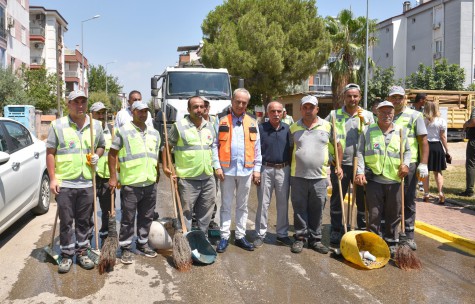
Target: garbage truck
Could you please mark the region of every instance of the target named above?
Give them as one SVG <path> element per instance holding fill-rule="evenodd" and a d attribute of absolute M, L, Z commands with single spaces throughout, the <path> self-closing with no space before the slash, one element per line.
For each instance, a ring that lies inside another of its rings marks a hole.
<path fill-rule="evenodd" d="M 166 117 L 168 128 L 175 122 L 188 115 L 187 106 L 187 102 L 190 97 L 198 95 L 203 97 L 210 101 L 210 115 L 216 115 L 221 112 L 226 110 L 230 105 L 232 95 L 230 77 L 227 69 L 222 68 L 216 69 L 200 67 L 167 67 L 161 75 L 156 75 L 151 78 L 151 94 L 154 99 L 155 108 L 159 109 L 154 120 L 154 126 L 163 135 L 163 123 L 162 112 L 164 112 Z"/>

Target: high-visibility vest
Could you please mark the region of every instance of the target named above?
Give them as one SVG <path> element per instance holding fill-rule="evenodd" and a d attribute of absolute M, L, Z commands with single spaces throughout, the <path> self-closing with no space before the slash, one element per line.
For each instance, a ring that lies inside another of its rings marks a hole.
<path fill-rule="evenodd" d="M 282 122 L 283 122 L 289 125 L 289 126 L 293 123 L 294 123 L 292 116 L 287 115 L 285 118 L 282 118 Z"/>
<path fill-rule="evenodd" d="M 418 111 L 406 107 L 399 117 L 393 121 L 397 125 L 403 128 L 407 129 L 407 139 L 409 143 L 411 150 L 411 163 L 417 162 L 419 153 L 419 147 L 416 136 L 416 121 L 420 115 L 422 118 L 422 114 Z"/>
<path fill-rule="evenodd" d="M 229 167 L 231 162 L 231 153 L 232 131 L 232 113 L 219 118 L 218 130 L 219 148 L 219 159 L 222 167 Z M 243 119 L 244 141 L 245 150 L 244 167 L 249 168 L 254 168 L 255 152 L 255 144 L 258 132 L 257 129 L 258 124 L 256 120 L 245 114 Z"/>
<path fill-rule="evenodd" d="M 175 123 L 179 136 L 176 146 L 174 147 L 175 155 L 176 173 L 178 177 L 185 178 L 195 177 L 201 175 L 203 172 L 210 177 L 213 173 L 212 162 L 212 153 L 211 146 L 214 140 L 214 131 L 210 123 L 207 123 L 199 133 L 197 129 L 194 125 L 190 125 L 190 121 L 186 118 L 183 119 Z"/>
<path fill-rule="evenodd" d="M 350 117 L 348 113 L 344 112 L 342 108 L 336 110 L 336 113 L 333 109 L 330 113 L 330 118 L 334 120 L 334 116 L 333 113 L 335 112 L 335 125 L 337 137 L 340 141 L 340 143 L 342 147 L 342 151 L 344 152 L 346 147 L 346 137 L 347 133 L 346 128 L 346 120 Z M 330 154 L 334 157 L 334 147 L 332 143 L 330 141 L 329 150 Z M 363 114 L 366 118 L 367 116 L 367 111 L 363 109 Z M 363 127 L 360 123 L 359 127 L 361 132 Z"/>
<path fill-rule="evenodd" d="M 393 123 L 394 132 L 388 145 L 386 145 L 384 136 L 377 123 L 375 123 L 370 125 L 364 134 L 365 138 L 365 156 L 364 154 L 365 165 L 372 170 L 375 175 L 380 175 L 400 183 L 401 179 L 397 174 L 401 163 L 400 158 L 400 127 Z"/>
<path fill-rule="evenodd" d="M 102 178 L 110 178 L 110 174 L 108 166 L 108 154 L 111 146 L 112 140 L 112 135 L 109 133 L 104 133 L 105 145 L 104 153 L 103 154 L 99 159 L 97 166 L 97 170 L 96 171 L 98 175 Z"/>
<path fill-rule="evenodd" d="M 142 135 L 130 121 L 119 128 L 118 134 L 123 138 L 123 145 L 118 154 L 118 158 L 120 166 L 120 180 L 122 185 L 130 185 L 142 183 L 153 183 L 156 181 L 157 173 L 157 165 L 160 143 L 160 136 L 157 130 L 148 126 L 146 130 L 145 139 Z"/>
<path fill-rule="evenodd" d="M 326 143 L 324 142 L 319 143 L 321 146 L 317 147 L 321 150 L 315 151 L 308 151 L 308 153 L 317 153 L 323 155 L 324 157 L 322 164 L 319 171 L 321 172 L 321 178 L 327 178 L 327 169 L 329 156 L 328 152 L 328 148 L 330 141 Z M 311 131 L 317 130 L 321 130 L 326 132 L 331 133 L 331 124 L 325 120 L 319 118 L 321 124 L 316 125 Z M 306 132 L 308 129 L 304 126 L 297 121 L 290 126 L 290 131 L 293 137 L 298 132 Z M 291 170 L 291 176 L 295 176 L 297 163 L 295 156 L 298 148 L 296 143 L 294 142 L 292 155 Z"/>
<path fill-rule="evenodd" d="M 66 116 L 52 122 L 51 125 L 58 139 L 58 145 L 56 149 L 55 162 L 55 177 L 59 180 L 73 180 L 78 178 L 81 174 L 87 180 L 92 180 L 92 168 L 86 164 L 86 154 L 90 153 L 91 149 L 90 130 L 91 124 L 85 127 L 81 140 L 77 134 L 77 130 L 75 125 L 70 123 L 69 118 Z M 92 120 L 94 125 L 101 124 L 96 120 Z M 96 146 L 98 141 L 96 136 L 94 146 Z"/>

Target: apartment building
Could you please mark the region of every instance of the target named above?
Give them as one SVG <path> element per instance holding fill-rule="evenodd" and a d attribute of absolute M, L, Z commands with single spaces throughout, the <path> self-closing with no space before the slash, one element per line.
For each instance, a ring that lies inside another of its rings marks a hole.
<path fill-rule="evenodd" d="M 82 65 L 82 55 L 77 45 L 76 49 L 73 50 L 65 48 L 64 52 L 65 58 L 65 83 L 66 97 L 71 91 L 75 90 L 82 89 L 81 82 L 82 72 L 83 74 Z M 87 59 L 84 59 L 85 65 L 87 65 Z"/>
<path fill-rule="evenodd" d="M 28 18 L 29 20 L 28 11 L 29 0 L 20 0 L 12 1 L 0 0 L 0 65 L 3 69 L 11 65 L 15 70 L 24 65 L 28 66 L 30 54 L 28 39 Z"/>
<path fill-rule="evenodd" d="M 395 70 L 395 78 L 404 78 L 417 71 L 420 63 L 430 66 L 437 60 L 445 58 L 449 64 L 457 64 L 465 70 L 465 86 L 470 85 L 474 79 L 474 0 L 422 0 L 417 2 L 406 1 L 401 3 L 402 13 L 379 23 L 376 35 L 379 41 L 377 45 L 373 47 L 371 56 L 377 65 L 383 68 L 394 66 Z"/>

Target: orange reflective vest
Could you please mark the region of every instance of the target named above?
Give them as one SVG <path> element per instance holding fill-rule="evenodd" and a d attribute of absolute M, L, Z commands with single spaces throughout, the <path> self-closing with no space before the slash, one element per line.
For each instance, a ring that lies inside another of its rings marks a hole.
<path fill-rule="evenodd" d="M 232 131 L 232 113 L 227 115 L 219 119 L 218 133 L 219 145 L 219 157 L 220 163 L 222 167 L 229 167 L 231 162 L 231 153 Z M 245 150 L 245 159 L 244 167 L 249 168 L 254 168 L 255 152 L 255 143 L 257 139 L 257 127 L 258 125 L 256 120 L 252 118 L 248 115 L 245 115 L 243 119 L 243 127 L 245 140 L 244 144 Z"/>

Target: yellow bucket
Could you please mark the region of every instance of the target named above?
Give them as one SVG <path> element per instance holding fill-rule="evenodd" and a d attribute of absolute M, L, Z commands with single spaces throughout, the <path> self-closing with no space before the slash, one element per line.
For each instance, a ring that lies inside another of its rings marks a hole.
<path fill-rule="evenodd" d="M 390 251 L 385 241 L 375 233 L 364 231 L 349 231 L 343 235 L 340 245 L 340 249 L 343 256 L 346 260 L 366 269 L 373 269 L 380 268 L 386 265 L 390 258 Z M 360 251 L 367 251 L 376 257 L 376 261 L 366 266 L 360 255 Z"/>

